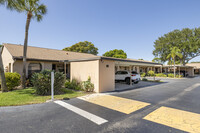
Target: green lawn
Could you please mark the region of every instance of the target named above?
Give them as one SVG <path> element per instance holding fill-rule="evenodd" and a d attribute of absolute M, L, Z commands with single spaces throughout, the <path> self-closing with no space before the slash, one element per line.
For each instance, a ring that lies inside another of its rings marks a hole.
<path fill-rule="evenodd" d="M 27 88 L 29 89 L 15 90 L 10 92 L 2 93 L 0 91 L 0 106 L 9 106 L 22 105 L 31 104 L 42 103 L 46 102 L 46 101 L 51 99 L 51 96 L 40 96 L 35 94 L 35 90 L 32 88 Z M 54 99 L 62 99 L 66 97 L 71 98 L 85 95 L 87 93 L 81 92 L 79 92 L 71 90 L 65 90 L 66 93 L 61 95 L 56 95 L 55 94 Z"/>

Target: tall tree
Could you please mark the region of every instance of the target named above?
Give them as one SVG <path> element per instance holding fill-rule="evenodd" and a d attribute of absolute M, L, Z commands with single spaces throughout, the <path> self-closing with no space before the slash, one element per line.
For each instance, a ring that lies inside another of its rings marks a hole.
<path fill-rule="evenodd" d="M 93 42 L 83 41 L 85 42 L 80 42 L 73 45 L 69 47 L 64 48 L 63 50 L 68 51 L 78 52 L 83 53 L 87 53 L 97 55 L 98 53 L 98 48 L 94 46 L 95 45 L 91 43 Z"/>
<path fill-rule="evenodd" d="M 178 56 L 179 59 L 182 58 L 181 50 L 176 47 L 174 47 L 170 49 L 171 51 L 169 55 L 168 54 L 167 59 L 172 59 L 174 64 L 174 79 L 176 75 L 175 66 L 176 63 L 175 63 Z"/>
<path fill-rule="evenodd" d="M 7 92 L 8 90 L 6 83 L 5 75 L 4 70 L 4 68 L 2 60 L 2 53 L 1 55 L 2 51 L 1 53 L 2 49 L 2 45 L 1 44 L 0 51 L 0 76 L 1 84 L 1 88 L 2 92 Z"/>
<path fill-rule="evenodd" d="M 27 53 L 28 39 L 28 35 L 30 23 L 33 18 L 36 18 L 39 23 L 42 19 L 44 14 L 46 14 L 47 10 L 45 5 L 44 4 L 40 4 L 40 0 L 8 0 L 4 0 L 6 5 L 8 9 L 17 11 L 18 12 L 25 12 L 27 15 L 25 30 L 24 48 L 23 49 L 23 66 L 22 83 L 22 87 L 25 88 L 26 86 L 26 63 Z M 1 0 L 2 2 L 3 4 L 3 0 Z"/>
<path fill-rule="evenodd" d="M 115 49 L 113 50 L 111 50 L 103 54 L 103 56 L 110 57 L 119 58 L 126 59 L 127 57 L 127 55 L 123 50 L 119 49 L 121 50 Z"/>
<path fill-rule="evenodd" d="M 200 28 L 188 29 L 190 28 L 185 28 L 181 30 L 175 30 L 166 34 L 165 34 L 157 39 L 154 43 L 155 44 L 154 47 L 155 48 L 153 52 L 154 56 L 159 58 L 164 62 L 168 61 L 167 56 L 171 53 L 170 48 L 175 47 L 176 47 L 181 50 L 180 51 L 182 55 L 182 59 L 178 61 L 184 65 L 190 61 L 192 59 L 200 55 Z"/>
<path fill-rule="evenodd" d="M 7 92 L 8 90 L 6 83 L 5 75 L 4 70 L 4 68 L 2 60 L 2 53 L 1 55 L 2 51 L 2 45 L 0 45 L 0 73 L 1 87 L 2 92 Z M 12 0 L 0 0 L 0 5 L 2 5 L 7 4 L 5 3 Z"/>
<path fill-rule="evenodd" d="M 156 57 L 151 61 L 157 63 L 162 63 L 160 58 Z"/>

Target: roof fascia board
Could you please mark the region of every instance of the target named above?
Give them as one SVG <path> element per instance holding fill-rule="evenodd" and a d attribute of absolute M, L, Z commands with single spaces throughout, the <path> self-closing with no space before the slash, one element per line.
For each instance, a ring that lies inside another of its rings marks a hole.
<path fill-rule="evenodd" d="M 57 60 L 51 60 L 39 59 L 27 58 L 27 61 L 39 61 L 52 62 L 64 62 L 64 60 L 59 60 L 61 61 Z M 15 60 L 23 60 L 23 58 L 19 57 L 14 57 Z"/>
<path fill-rule="evenodd" d="M 104 59 L 117 61 L 130 62 L 138 63 L 151 64 L 157 65 L 161 65 L 163 64 L 150 62 L 136 61 L 123 59 L 109 58 L 105 57 L 101 57 L 101 59 Z"/>

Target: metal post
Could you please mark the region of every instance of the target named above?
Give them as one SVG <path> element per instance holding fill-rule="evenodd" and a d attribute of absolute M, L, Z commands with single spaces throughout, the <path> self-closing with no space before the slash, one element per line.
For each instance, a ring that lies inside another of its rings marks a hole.
<path fill-rule="evenodd" d="M 53 102 L 54 98 L 54 72 L 51 72 L 51 99 Z"/>
<path fill-rule="evenodd" d="M 133 85 L 132 80 L 132 75 L 131 77 L 132 73 L 131 72 L 130 79 L 130 86 L 132 86 Z"/>

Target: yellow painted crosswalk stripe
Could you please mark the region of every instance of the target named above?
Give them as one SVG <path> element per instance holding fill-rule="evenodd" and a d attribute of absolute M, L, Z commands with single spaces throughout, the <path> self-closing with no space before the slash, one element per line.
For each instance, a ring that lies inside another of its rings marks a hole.
<path fill-rule="evenodd" d="M 148 120 L 157 123 L 161 124 L 174 128 L 188 132 L 195 133 L 200 133 L 200 114 L 189 112 L 172 108 L 166 107 L 160 107 L 160 108 L 154 111 L 145 117 L 143 118 L 146 120 Z"/>
<path fill-rule="evenodd" d="M 100 95 L 98 96 L 97 96 L 89 98 L 81 98 L 81 99 L 89 102 L 95 104 L 108 108 L 114 110 L 127 114 L 131 114 L 129 113 L 136 111 L 149 105 L 151 104 L 139 101 L 123 98 L 115 96 L 107 95 Z"/>

